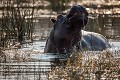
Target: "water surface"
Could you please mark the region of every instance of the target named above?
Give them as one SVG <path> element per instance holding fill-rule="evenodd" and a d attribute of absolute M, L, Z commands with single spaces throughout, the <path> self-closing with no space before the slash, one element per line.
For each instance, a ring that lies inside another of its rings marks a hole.
<path fill-rule="evenodd" d="M 6 63 L 0 63 L 0 80 L 48 80 L 48 74 L 51 70 L 52 67 L 56 65 L 53 65 L 55 64 L 53 63 L 58 61 L 59 64 L 60 61 L 63 62 L 67 59 L 67 55 L 55 53 L 43 53 L 45 42 L 46 41 L 38 41 L 34 42 L 30 44 L 26 44 L 22 47 L 24 48 L 18 49 L 21 51 L 31 51 L 31 53 L 28 57 L 32 60 L 28 62 L 20 62 L 10 61 Z M 111 47 L 113 48 L 109 49 L 115 53 L 115 56 L 120 56 L 120 42 L 111 42 L 109 43 L 113 46 Z"/>

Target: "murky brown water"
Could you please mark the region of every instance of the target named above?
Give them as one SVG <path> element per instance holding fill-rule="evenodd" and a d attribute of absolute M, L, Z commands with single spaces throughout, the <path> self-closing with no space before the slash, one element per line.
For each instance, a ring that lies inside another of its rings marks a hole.
<path fill-rule="evenodd" d="M 66 55 L 53 54 L 45 53 L 47 54 L 42 54 L 44 48 L 45 42 L 41 41 L 43 42 L 34 42 L 32 46 L 31 45 L 27 45 L 27 48 L 25 44 L 24 46 L 26 47 L 19 50 L 25 51 L 28 50 L 33 50 L 34 53 L 33 54 L 29 54 L 31 55 L 27 57 L 29 57 L 31 61 L 26 62 L 20 61 L 7 61 L 7 63 L 0 63 L 0 80 L 50 80 L 48 79 L 49 77 L 48 75 L 51 70 L 51 68 L 55 66 L 55 64 L 53 63 L 57 62 L 58 64 L 58 61 L 63 62 L 65 61 L 67 57 Z M 113 48 L 111 48 L 112 51 L 116 50 L 115 52 L 115 54 L 116 52 L 115 57 L 117 56 L 120 56 L 120 42 L 110 42 L 112 46 L 113 44 Z"/>
<path fill-rule="evenodd" d="M 118 14 L 114 15 L 116 14 L 108 14 L 104 15 L 106 14 L 102 15 L 104 14 L 97 15 L 93 15 L 93 14 L 89 16 L 89 21 L 88 23 L 84 29 L 85 30 L 99 33 L 105 36 L 107 39 L 115 41 L 113 40 L 120 40 L 120 26 L 119 28 L 120 24 L 120 15 Z M 51 23 L 50 18 L 46 18 L 42 19 L 38 19 L 38 22 L 35 23 L 35 35 L 37 35 L 34 39 L 38 37 L 40 40 L 44 40 L 48 37 L 49 31 L 50 31 L 53 24 Z"/>
<path fill-rule="evenodd" d="M 48 74 L 46 73 L 49 72 L 51 70 L 51 66 L 50 62 L 12 62 L 8 63 L 0 63 L 1 67 L 0 68 L 0 80 L 48 80 L 46 79 Z"/>
<path fill-rule="evenodd" d="M 53 62 L 52 64 L 51 61 L 58 60 L 58 59 L 62 61 L 66 56 L 63 57 L 63 55 L 46 54 L 42 54 L 38 53 L 40 52 L 42 53 L 44 48 L 45 42 L 46 41 L 42 42 L 41 41 L 39 42 L 35 42 L 31 45 L 28 45 L 28 47 L 25 47 L 20 50 L 32 50 L 36 51 L 36 53 L 29 56 L 32 61 L 30 62 L 25 62 L 9 61 L 6 63 L 0 63 L 0 80 L 48 80 L 48 72 L 51 71 L 51 66 L 53 66 Z M 113 46 L 112 50 L 113 50 L 120 47 L 120 42 L 115 42 L 116 40 L 119 41 L 120 37 L 120 17 L 116 17 L 112 15 L 100 15 L 97 17 L 91 17 L 89 20 L 89 22 L 85 29 L 85 30 L 97 32 L 104 35 L 109 41 L 110 41 L 112 40 L 113 42 L 109 42 L 114 45 Z M 43 21 L 41 20 L 40 19 L 38 23 L 36 23 L 35 33 L 34 34 L 34 39 L 39 40 L 46 40 L 46 38 L 47 38 L 52 25 L 53 25 L 50 21 L 49 23 L 49 19 L 44 19 Z M 120 55 L 119 51 L 118 49 L 117 55 Z"/>

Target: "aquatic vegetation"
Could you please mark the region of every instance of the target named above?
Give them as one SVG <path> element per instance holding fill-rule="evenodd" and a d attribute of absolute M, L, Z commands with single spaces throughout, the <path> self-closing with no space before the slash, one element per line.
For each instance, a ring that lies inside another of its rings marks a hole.
<path fill-rule="evenodd" d="M 52 68 L 54 69 L 50 72 L 49 77 L 50 80 L 96 80 L 107 79 L 118 80 L 120 78 L 119 74 L 120 76 L 120 64 L 119 60 L 120 60 L 119 58 L 114 58 L 114 57 L 110 51 L 97 52 L 99 53 L 95 54 L 93 50 L 92 52 L 88 52 L 78 53 L 74 58 L 70 57 L 68 60 L 66 65 L 58 67 Z"/>
<path fill-rule="evenodd" d="M 67 59 L 67 63 L 66 61 L 56 61 L 57 64 L 52 64 L 55 62 L 46 61 L 48 62 L 38 60 L 34 61 L 30 58 L 30 55 L 35 55 L 39 57 L 38 59 L 43 59 L 43 56 L 40 56 L 41 53 L 42 55 L 41 51 L 38 51 L 33 48 L 25 49 L 14 49 L 2 51 L 0 52 L 5 53 L 7 61 L 4 63 L 0 63 L 1 66 L 0 67 L 1 74 L 4 76 L 5 75 L 9 76 L 11 78 L 14 76 L 13 78 L 16 79 L 16 78 L 20 79 L 25 80 L 27 79 L 32 80 L 40 79 L 45 80 L 98 80 L 106 79 L 119 80 L 120 70 L 120 58 L 116 58 L 111 51 L 107 50 L 100 52 L 102 51 L 90 51 L 80 52 L 76 54 L 74 53 L 70 55 L 71 56 Z M 45 55 L 44 53 L 44 57 L 46 57 L 46 59 L 49 58 L 49 55 Z M 51 56 L 54 56 L 54 54 L 51 54 Z M 21 72 L 21 76 L 20 74 L 19 72 Z M 4 79 L 8 79 L 7 77 Z M 13 74 L 13 75 L 11 75 L 9 74 Z M 14 75 L 14 74 L 18 74 L 16 75 Z M 18 77 L 14 78 L 16 76 Z M 31 78 L 31 79 L 28 78 L 32 77 Z M 57 60 L 56 58 L 55 60 Z M 10 79 L 12 80 L 14 79 Z M 43 63 L 45 64 L 42 64 Z M 12 72 L 13 71 L 15 72 Z M 27 75 L 24 75 L 25 74 Z"/>
<path fill-rule="evenodd" d="M 25 43 L 25 40 L 32 40 L 33 28 L 34 24 L 33 26 L 33 17 L 34 9 L 31 8 L 25 9 L 24 10 L 21 4 L 21 2 L 17 1 L 15 4 L 13 1 L 9 0 L 5 1 L 7 0 L 3 1 L 0 1 L 0 2 L 5 4 L 1 5 L 1 14 L 0 29 L 0 47 L 5 48 L 10 48 L 12 44 L 13 45 L 16 45 L 16 42 L 21 43 L 19 44 L 23 43 L 23 40 Z"/>

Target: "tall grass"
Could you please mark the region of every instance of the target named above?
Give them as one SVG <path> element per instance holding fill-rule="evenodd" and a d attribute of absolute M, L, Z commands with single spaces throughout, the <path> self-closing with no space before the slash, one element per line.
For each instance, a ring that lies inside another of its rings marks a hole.
<path fill-rule="evenodd" d="M 76 57 L 74 59 L 69 58 L 66 65 L 65 64 L 63 68 L 63 66 L 57 67 L 54 68 L 49 75 L 49 79 L 52 80 L 119 80 L 120 78 L 120 61 L 119 61 L 120 59 L 116 58 L 113 57 L 111 52 L 107 51 L 103 51 L 103 52 L 97 54 L 86 52 L 88 53 L 78 53 Z"/>
<path fill-rule="evenodd" d="M 97 53 L 93 51 L 91 52 L 80 52 L 75 55 L 70 55 L 70 56 L 65 64 L 61 62 L 60 63 L 60 64 L 55 65 L 51 64 L 52 68 L 52 70 L 50 66 L 50 70 L 48 72 L 44 72 L 47 74 L 44 74 L 49 76 L 46 76 L 47 80 L 119 80 L 120 78 L 120 58 L 116 58 L 112 55 L 115 53 L 110 53 L 112 52 L 105 50 L 107 51 L 97 52 Z M 27 66 L 26 71 L 31 67 L 24 63 L 31 62 L 33 62 L 32 61 L 29 56 L 29 55 L 34 53 L 34 51 L 32 50 L 22 51 L 16 50 L 12 51 L 8 50 L 6 54 L 8 54 L 7 57 L 9 56 L 9 60 L 10 62 L 4 64 L 13 63 L 17 63 L 19 64 L 21 62 Z M 17 68 L 15 69 L 14 68 L 10 70 L 19 70 L 22 71 L 22 68 Z M 31 68 L 34 70 L 36 70 L 37 63 L 32 65 L 36 68 Z M 33 76 L 37 76 L 36 72 L 30 73 L 34 75 L 32 76 L 35 78 L 37 78 Z M 47 68 L 47 64 L 44 65 L 44 70 L 48 70 Z M 1 67 L 1 71 L 2 70 L 2 66 L 4 66 L 3 64 Z M 42 72 L 39 72 L 39 74 L 42 74 Z M 11 62 L 14 60 L 16 62 Z M 19 67 L 19 65 L 15 65 L 17 66 Z M 11 54 L 13 57 L 10 56 Z M 40 63 L 43 61 L 38 62 Z M 9 72 L 9 69 L 5 69 L 8 70 Z M 17 72 L 18 74 L 19 74 L 19 72 Z M 26 74 L 28 74 L 27 71 Z M 10 75 L 9 75 L 10 77 L 12 76 Z M 0 72 L 3 73 L 5 72 Z M 35 80 L 37 79 L 32 79 Z M 35 53 L 37 53 L 36 51 Z M 25 80 L 24 78 L 23 80 Z M 53 67 L 54 66 L 56 67 Z"/>
<path fill-rule="evenodd" d="M 17 42 L 21 43 L 27 39 L 32 40 L 33 26 L 34 26 L 33 23 L 33 18 L 34 8 L 30 7 L 26 8 L 23 7 L 23 3 L 22 5 L 20 1 L 19 3 L 19 0 L 15 0 L 18 2 L 15 3 L 11 0 L 7 0 L 3 1 L 3 0 L 0 2 L 3 3 L 2 16 L 0 23 L 0 47 L 10 47 L 8 46 L 16 44 L 14 43 Z M 28 6 L 30 5 L 26 5 L 26 7 Z"/>

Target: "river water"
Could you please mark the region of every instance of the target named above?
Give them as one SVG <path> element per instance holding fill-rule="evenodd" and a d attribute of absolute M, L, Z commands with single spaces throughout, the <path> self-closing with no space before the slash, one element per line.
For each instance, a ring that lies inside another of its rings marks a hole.
<path fill-rule="evenodd" d="M 43 20 L 38 20 L 38 21 L 35 25 L 35 31 L 33 36 L 37 41 L 34 42 L 29 44 L 25 44 L 24 43 L 23 48 L 11 51 L 12 50 L 6 51 L 6 54 L 11 56 L 7 56 L 7 59 L 8 59 L 6 63 L 0 63 L 0 80 L 48 80 L 48 72 L 50 72 L 52 67 L 54 66 L 54 61 L 62 61 L 66 60 L 67 55 L 63 55 L 53 54 L 48 53 L 44 54 L 43 52 L 45 44 L 45 41 L 48 36 L 49 32 L 51 28 L 50 26 L 54 25 L 47 20 L 49 19 L 45 19 Z M 85 30 L 97 32 L 105 36 L 109 41 L 109 42 L 112 46 L 112 48 L 108 49 L 114 53 L 116 58 L 120 58 L 120 41 L 119 43 L 120 35 L 120 30 L 119 25 L 120 27 L 119 17 L 109 17 L 112 15 L 100 15 L 96 18 L 90 18 L 89 22 L 85 29 Z M 19 53 L 19 57 L 21 58 L 22 55 L 22 59 L 25 59 L 25 60 L 21 60 L 21 59 L 19 61 L 13 60 L 15 61 L 10 61 L 12 55 L 13 58 L 14 54 L 15 53 Z M 26 61 L 26 57 L 26 55 L 28 60 L 29 61 Z M 23 55 L 24 53 L 25 57 Z M 47 24 L 48 23 L 50 24 Z M 26 54 L 27 52 L 27 55 Z"/>
<path fill-rule="evenodd" d="M 55 66 L 54 65 L 54 61 L 57 62 L 57 61 L 61 61 L 61 62 L 66 60 L 67 56 L 65 55 L 51 54 L 49 53 L 43 54 L 44 47 L 45 45 L 45 41 L 37 41 L 30 44 L 24 45 L 22 46 L 25 47 L 18 50 L 24 52 L 28 51 L 31 54 L 27 57 L 29 57 L 30 61 L 22 62 L 24 61 L 9 61 L 6 63 L 0 63 L 0 80 L 50 80 L 47 78 L 49 78 L 48 74 L 51 70 L 51 67 Z M 110 43 L 112 46 L 113 47 L 109 50 L 111 50 L 116 54 L 118 54 L 114 56 L 117 57 L 119 56 L 120 59 L 120 42 L 110 42 Z"/>

